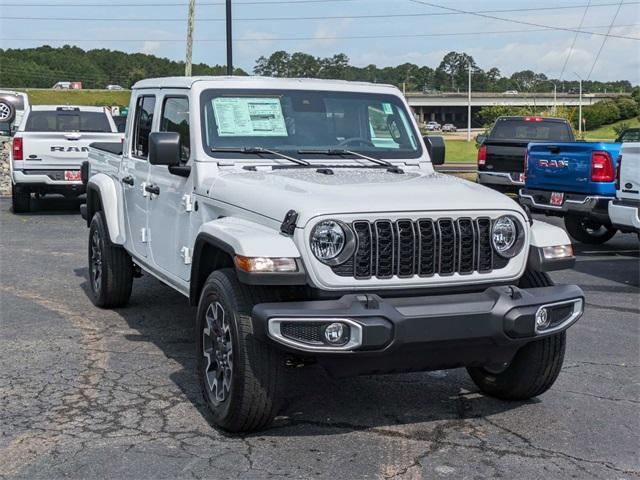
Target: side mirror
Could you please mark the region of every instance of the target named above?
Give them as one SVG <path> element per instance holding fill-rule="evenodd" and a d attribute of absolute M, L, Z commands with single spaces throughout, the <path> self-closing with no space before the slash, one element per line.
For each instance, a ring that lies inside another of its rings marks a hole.
<path fill-rule="evenodd" d="M 423 138 L 432 163 L 434 165 L 441 165 L 445 163 L 445 143 L 443 137 L 437 136 L 425 136 Z"/>
<path fill-rule="evenodd" d="M 179 133 L 175 132 L 152 132 L 149 136 L 149 164 L 156 165 L 176 166 L 180 165 L 180 160 L 181 142 Z"/>
<path fill-rule="evenodd" d="M 483 144 L 486 140 L 486 135 L 479 134 L 481 135 L 477 135 L 475 140 L 477 145 L 479 145 Z"/>

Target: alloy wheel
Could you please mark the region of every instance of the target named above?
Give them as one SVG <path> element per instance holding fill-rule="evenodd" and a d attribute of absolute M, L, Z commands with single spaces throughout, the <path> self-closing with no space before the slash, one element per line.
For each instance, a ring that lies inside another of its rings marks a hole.
<path fill-rule="evenodd" d="M 100 238 L 98 232 L 94 230 L 91 240 L 91 277 L 92 285 L 95 293 L 99 294 L 101 288 L 102 272 L 102 252 L 100 246 Z"/>
<path fill-rule="evenodd" d="M 206 324 L 203 330 L 202 338 L 203 346 L 203 354 L 205 362 L 204 374 L 213 401 L 218 404 L 224 402 L 228 397 L 230 391 L 233 371 L 233 338 L 228 318 L 223 306 L 218 302 L 213 302 L 207 308 L 205 315 Z"/>

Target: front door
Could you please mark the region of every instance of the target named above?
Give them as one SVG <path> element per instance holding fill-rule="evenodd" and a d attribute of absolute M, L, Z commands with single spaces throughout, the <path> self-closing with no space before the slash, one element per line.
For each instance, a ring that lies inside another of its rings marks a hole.
<path fill-rule="evenodd" d="M 160 270 L 183 280 L 189 280 L 191 267 L 191 244 L 189 234 L 192 183 L 190 179 L 170 173 L 167 166 L 150 165 L 149 181 L 153 187 L 157 187 L 159 193 L 151 196 L 149 204 L 148 224 L 150 233 L 150 247 L 153 264 Z M 190 165 L 190 142 L 189 100 L 183 93 L 165 90 L 162 100 L 158 128 L 162 132 L 179 132 L 181 139 L 181 165 Z"/>
<path fill-rule="evenodd" d="M 156 99 L 154 95 L 145 95 L 138 96 L 131 133 L 130 143 L 126 151 L 120 178 L 123 189 L 127 213 L 129 232 L 128 232 L 132 247 L 136 255 L 143 257 L 147 256 L 149 233 L 147 222 L 147 216 L 149 200 L 149 194 L 145 189 L 149 174 L 148 147 L 149 135 L 152 129 Z"/>

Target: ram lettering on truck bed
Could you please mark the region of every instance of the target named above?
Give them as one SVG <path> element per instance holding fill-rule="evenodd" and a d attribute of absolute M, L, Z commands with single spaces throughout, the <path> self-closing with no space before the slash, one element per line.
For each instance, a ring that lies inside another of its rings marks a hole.
<path fill-rule="evenodd" d="M 528 144 L 532 142 L 574 142 L 573 132 L 568 122 L 564 119 L 533 116 L 510 116 L 497 119 L 488 136 L 479 136 L 477 140 L 479 144 L 477 159 L 478 177 L 478 183 L 495 189 L 504 193 L 517 193 L 519 189 L 524 183 L 524 162 Z"/>
<path fill-rule="evenodd" d="M 133 279 L 145 271 L 184 295 L 196 309 L 197 372 L 204 400 L 218 427 L 233 431 L 257 430 L 271 422 L 283 401 L 288 368 L 318 364 L 336 376 L 466 367 L 482 392 L 513 401 L 540 395 L 552 385 L 561 369 L 565 347 L 565 332 L 582 314 L 585 294 L 575 285 L 554 286 L 546 271 L 571 267 L 574 260 L 569 238 L 562 229 L 530 219 L 516 202 L 493 190 L 433 171 L 444 159 L 443 139 L 419 136 L 418 126 L 404 97 L 394 86 L 354 82 L 246 77 L 179 77 L 143 80 L 133 87 L 124 144 L 93 144 L 82 174 L 87 183 L 87 202 L 81 210 L 89 228 L 89 284 L 93 302 L 102 308 L 123 307 L 131 297 Z"/>
<path fill-rule="evenodd" d="M 104 107 L 48 106 L 32 106 L 22 121 L 13 139 L 10 162 L 12 186 L 13 211 L 16 213 L 30 211 L 32 194 L 44 195 L 50 193 L 61 193 L 67 196 L 75 196 L 85 192 L 80 177 L 80 165 L 88 158 L 89 145 L 94 142 L 120 142 L 123 136 L 117 130 L 109 112 Z"/>
<path fill-rule="evenodd" d="M 568 232 L 577 241 L 592 244 L 604 243 L 615 235 L 616 229 L 611 223 L 608 212 L 609 201 L 615 198 L 615 171 L 621 144 L 600 142 L 573 142 L 571 143 L 531 143 L 528 148 L 525 187 L 520 192 L 520 202 L 533 210 L 563 217 Z"/>

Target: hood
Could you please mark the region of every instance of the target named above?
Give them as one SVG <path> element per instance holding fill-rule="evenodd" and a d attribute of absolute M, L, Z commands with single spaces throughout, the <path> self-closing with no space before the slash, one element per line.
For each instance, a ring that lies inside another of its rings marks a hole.
<path fill-rule="evenodd" d="M 321 215 L 393 212 L 408 212 L 479 210 L 521 210 L 517 204 L 504 195 L 475 183 L 447 175 L 415 169 L 407 169 L 401 174 L 388 172 L 384 169 L 350 168 L 333 168 L 333 175 L 319 173 L 314 169 L 291 169 L 231 172 L 218 175 L 210 189 L 210 197 L 255 212 L 281 222 L 286 213 L 292 209 L 298 212 L 298 226 L 303 226 L 312 218 Z"/>

